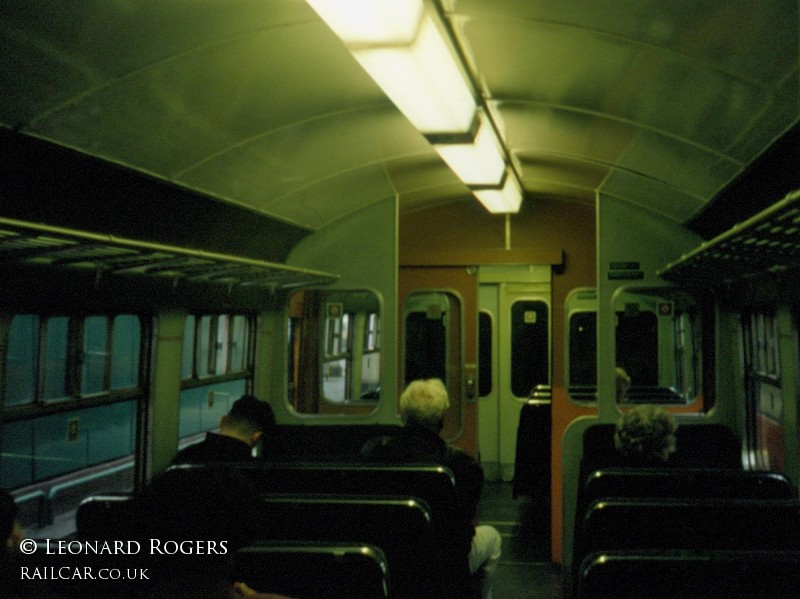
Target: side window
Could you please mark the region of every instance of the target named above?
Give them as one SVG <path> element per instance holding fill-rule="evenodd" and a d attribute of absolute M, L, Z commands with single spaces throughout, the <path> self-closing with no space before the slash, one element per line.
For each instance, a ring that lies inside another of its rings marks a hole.
<path fill-rule="evenodd" d="M 108 382 L 107 378 L 109 351 L 108 345 L 109 337 L 109 319 L 104 316 L 93 316 L 85 319 L 83 329 L 83 345 L 81 375 L 81 395 L 88 395 L 100 393 L 108 389 Z"/>
<path fill-rule="evenodd" d="M 45 493 L 49 501 L 38 504 L 33 499 L 21 512 L 24 526 L 40 523 L 51 524 L 54 516 L 66 517 L 83 497 L 101 489 L 128 492 L 132 489 L 134 455 L 136 444 L 137 411 L 145 392 L 138 384 L 148 376 L 142 370 L 142 321 L 138 315 L 83 315 L 21 314 L 6 317 L 8 337 L 4 380 L 0 381 L 5 393 L 0 458 L 0 487 L 14 489 L 25 486 L 32 488 L 26 495 L 36 498 L 38 493 Z"/>
<path fill-rule="evenodd" d="M 244 315 L 235 315 L 231 317 L 230 332 L 230 356 L 229 371 L 233 372 L 242 371 L 248 368 L 247 359 L 249 344 L 249 321 Z"/>
<path fill-rule="evenodd" d="M 120 315 L 60 316 L 15 315 L 11 318 L 8 335 L 8 351 L 6 360 L 5 407 L 41 402 L 52 403 L 88 396 L 96 396 L 118 389 L 137 388 L 140 380 L 141 322 L 137 315 L 124 314 Z"/>
<path fill-rule="evenodd" d="M 569 315 L 569 393 L 573 398 L 591 400 L 596 398 L 597 378 L 597 313 L 593 311 L 576 311 Z"/>
<path fill-rule="evenodd" d="M 564 309 L 566 317 L 567 345 L 567 389 L 570 397 L 577 401 L 597 401 L 597 294 L 595 288 L 576 288 L 570 292 L 566 299 Z"/>
<path fill-rule="evenodd" d="M 419 289 L 408 294 L 403 301 L 403 385 L 417 379 L 440 378 L 449 390 L 450 408 L 445 412 L 442 436 L 446 439 L 455 438 L 463 425 L 462 394 L 456 390 L 462 389 L 462 344 L 464 325 L 462 301 L 456 293 L 447 290 Z"/>
<path fill-rule="evenodd" d="M 196 332 L 196 317 L 193 315 L 188 315 L 185 320 L 184 325 L 184 330 L 182 348 L 181 379 L 190 379 L 194 377 L 195 336 Z"/>
<path fill-rule="evenodd" d="M 350 314 L 344 312 L 341 304 L 333 303 L 328 305 L 324 322 L 325 338 L 323 364 L 323 384 L 324 398 L 329 401 L 342 402 L 347 399 L 352 378 L 352 341 L 350 321 Z"/>
<path fill-rule="evenodd" d="M 190 314 L 185 317 L 181 363 L 180 417 L 179 426 L 179 448 L 195 441 L 198 435 L 217 428 L 221 419 L 229 410 L 233 402 L 251 389 L 253 368 L 250 352 L 251 342 L 250 338 L 253 330 L 251 317 L 241 314 Z"/>
<path fill-rule="evenodd" d="M 626 304 L 625 310 L 616 312 L 617 321 L 616 334 L 617 363 L 625 369 L 638 386 L 653 388 L 658 386 L 659 365 L 658 360 L 658 322 L 654 312 L 646 309 L 640 310 L 638 304 L 632 303 Z"/>
<path fill-rule="evenodd" d="M 688 404 L 697 401 L 702 395 L 705 352 L 707 361 L 713 360 L 713 300 L 709 294 L 700 290 L 684 290 L 666 287 L 631 287 L 618 290 L 614 300 L 616 323 L 616 366 L 623 368 L 631 379 L 631 385 L 622 403 Z M 711 405 L 704 405 L 704 409 L 710 409 Z"/>
<path fill-rule="evenodd" d="M 286 327 L 287 339 L 287 373 L 288 401 L 296 412 L 304 414 L 362 414 L 374 411 L 381 395 L 381 323 L 380 300 L 374 292 L 365 290 L 298 290 L 288 298 Z"/>
<path fill-rule="evenodd" d="M 493 387 L 493 349 L 492 345 L 493 335 L 493 323 L 491 314 L 481 311 L 479 314 L 478 344 L 479 358 L 478 362 L 479 366 L 478 378 L 479 386 L 479 397 L 486 397 L 491 394 Z"/>
<path fill-rule="evenodd" d="M 550 391 L 549 369 L 549 309 L 546 301 L 526 299 L 513 302 L 511 306 L 511 389 L 513 396 L 522 398 L 548 396 Z"/>
<path fill-rule="evenodd" d="M 742 331 L 746 401 L 746 434 L 748 449 L 747 455 L 751 467 L 755 469 L 769 469 L 782 472 L 784 465 L 784 443 L 783 410 L 779 351 L 776 320 L 772 313 L 755 312 L 742 315 Z"/>
<path fill-rule="evenodd" d="M 215 354 L 211 350 L 215 343 L 215 339 L 211 336 L 215 317 L 209 316 L 203 316 L 198 319 L 197 333 L 196 336 L 197 341 L 196 352 L 196 373 L 199 378 L 205 377 L 214 374 L 214 365 L 213 361 Z"/>
<path fill-rule="evenodd" d="M 202 379 L 210 377 L 249 372 L 252 368 L 248 361 L 251 330 L 249 317 L 242 315 L 187 315 L 184 325 L 181 372 L 182 380 Z"/>
<path fill-rule="evenodd" d="M 114 318 L 112 326 L 112 340 L 111 389 L 118 389 L 134 388 L 139 386 L 139 380 L 141 333 L 141 326 L 138 316 L 132 315 L 119 315 Z"/>
<path fill-rule="evenodd" d="M 43 385 L 41 392 L 41 398 L 45 401 L 53 401 L 62 400 L 68 398 L 67 381 L 67 375 L 70 364 L 68 357 L 68 343 L 69 319 L 65 317 L 49 317 L 44 322 L 44 344 L 41 361 L 41 366 Z"/>
<path fill-rule="evenodd" d="M 5 388 L 5 399 L 4 406 L 9 407 L 31 403 L 36 399 L 37 373 L 37 368 L 39 360 L 39 339 L 40 321 L 38 315 L 16 315 L 12 317 L 9 331 L 6 369 L 7 377 Z"/>

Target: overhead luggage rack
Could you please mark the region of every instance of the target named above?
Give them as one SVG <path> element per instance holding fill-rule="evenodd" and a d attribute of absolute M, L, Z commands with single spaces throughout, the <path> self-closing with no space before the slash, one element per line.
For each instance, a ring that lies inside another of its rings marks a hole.
<path fill-rule="evenodd" d="M 329 284 L 338 279 L 338 275 L 247 258 L 140 241 L 4 218 L 0 218 L 0 263 L 94 271 L 98 277 L 107 275 L 134 275 L 171 280 L 175 284 L 184 281 L 238 287 L 265 288 L 271 291 L 292 287 Z"/>
<path fill-rule="evenodd" d="M 667 280 L 706 287 L 726 287 L 747 281 L 766 280 L 779 276 L 788 271 L 800 268 L 800 189 L 769 208 L 712 239 L 658 271 L 658 275 Z"/>

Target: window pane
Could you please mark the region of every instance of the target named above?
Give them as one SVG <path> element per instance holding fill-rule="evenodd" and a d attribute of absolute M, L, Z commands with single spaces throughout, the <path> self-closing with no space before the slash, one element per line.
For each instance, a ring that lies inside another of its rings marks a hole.
<path fill-rule="evenodd" d="M 9 489 L 33 483 L 33 425 L 36 420 L 21 420 L 13 422 L 6 422 L 3 426 L 2 451 L 2 460 L 0 460 L 0 487 Z"/>
<path fill-rule="evenodd" d="M 571 394 L 582 393 L 595 394 L 596 388 L 596 312 L 576 312 L 570 315 L 569 330 L 569 385 Z"/>
<path fill-rule="evenodd" d="M 135 423 L 136 401 L 128 401 L 81 410 L 76 410 L 38 418 L 34 422 L 35 445 L 34 450 L 36 480 L 41 480 L 132 454 L 135 446 Z"/>
<path fill-rule="evenodd" d="M 217 327 L 215 345 L 215 365 L 214 372 L 217 374 L 225 374 L 228 370 L 228 362 L 230 333 L 229 324 L 230 320 L 228 315 L 222 315 L 217 318 Z"/>
<path fill-rule="evenodd" d="M 141 330 L 139 318 L 134 315 L 119 315 L 114 318 L 113 331 L 112 370 L 112 389 L 129 388 L 138 386 L 139 363 Z"/>
<path fill-rule="evenodd" d="M 441 318 L 429 318 L 424 312 L 412 312 L 407 315 L 405 328 L 406 332 L 405 341 L 406 352 L 405 359 L 405 385 L 416 379 L 437 378 L 446 381 L 446 360 L 447 340 L 443 314 Z"/>
<path fill-rule="evenodd" d="M 245 370 L 248 366 L 246 362 L 248 347 L 249 330 L 247 317 L 240 315 L 232 316 L 231 331 L 230 371 L 235 372 Z"/>
<path fill-rule="evenodd" d="M 67 385 L 66 381 L 67 363 L 68 317 L 52 317 L 47 319 L 46 324 L 44 354 L 41 369 L 43 373 L 43 383 L 42 398 L 46 401 L 63 399 L 67 397 Z"/>
<path fill-rule="evenodd" d="M 492 376 L 493 361 L 492 344 L 492 320 L 490 314 L 482 311 L 479 315 L 479 355 L 478 362 L 479 370 L 478 374 L 479 382 L 479 397 L 485 397 L 491 394 L 493 385 Z"/>
<path fill-rule="evenodd" d="M 617 354 L 617 365 L 625 370 L 632 380 L 632 389 L 639 387 L 657 387 L 659 383 L 658 376 L 658 324 L 656 315 L 652 312 L 632 309 L 626 312 L 617 312 L 616 342 Z"/>
<path fill-rule="evenodd" d="M 514 302 L 511 308 L 511 390 L 515 397 L 530 397 L 538 385 L 549 385 L 548 311 L 546 303 L 542 301 L 527 300 Z"/>
<path fill-rule="evenodd" d="M 182 379 L 187 379 L 192 378 L 194 370 L 194 356 L 195 326 L 196 320 L 194 315 L 188 315 L 185 320 L 183 337 L 182 352 L 181 375 Z"/>
<path fill-rule="evenodd" d="M 104 316 L 87 317 L 84 323 L 84 335 L 83 358 L 81 385 L 81 394 L 95 394 L 107 390 L 106 376 L 108 357 L 107 345 L 108 329 L 108 318 Z"/>
<path fill-rule="evenodd" d="M 213 372 L 210 367 L 211 358 L 210 347 L 212 345 L 211 334 L 212 316 L 202 316 L 199 321 L 197 339 L 198 346 L 197 349 L 197 361 L 196 365 L 197 375 L 201 377 L 207 376 Z"/>
<path fill-rule="evenodd" d="M 39 334 L 39 318 L 35 315 L 17 315 L 12 318 L 9 332 L 6 371 L 5 406 L 12 406 L 34 402 L 36 389 L 36 367 L 38 360 Z"/>
<path fill-rule="evenodd" d="M 374 399 L 376 400 L 380 398 L 380 352 L 365 353 L 362 357 L 361 382 L 361 394 L 360 399 Z"/>
<path fill-rule="evenodd" d="M 367 315 L 364 351 L 375 351 L 380 349 L 380 319 L 378 313 L 371 313 Z"/>
<path fill-rule="evenodd" d="M 342 359 L 323 363 L 323 390 L 325 399 L 335 402 L 342 402 L 347 398 L 348 362 L 346 359 Z"/>
<path fill-rule="evenodd" d="M 246 393 L 247 379 L 242 378 L 221 382 L 212 382 L 206 385 L 194 386 L 181 390 L 180 395 L 180 410 L 179 433 L 182 443 L 185 437 L 195 435 L 198 433 L 219 428 L 221 417 L 226 414 L 234 401 Z"/>

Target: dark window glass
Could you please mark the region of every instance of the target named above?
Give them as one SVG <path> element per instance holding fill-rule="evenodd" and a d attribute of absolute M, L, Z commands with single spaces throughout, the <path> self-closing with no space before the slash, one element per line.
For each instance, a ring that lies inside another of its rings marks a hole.
<path fill-rule="evenodd" d="M 596 365 L 597 317 L 596 312 L 576 312 L 570 315 L 569 328 L 569 391 L 573 396 L 578 395 L 588 394 L 593 396 L 596 392 L 596 380 L 597 370 Z"/>
<path fill-rule="evenodd" d="M 213 360 L 216 355 L 214 351 L 216 331 L 212 325 L 215 317 L 209 316 L 202 316 L 199 321 L 197 339 L 198 343 L 196 369 L 198 377 L 203 377 L 211 375 L 215 373 Z"/>
<path fill-rule="evenodd" d="M 231 357 L 229 371 L 234 372 L 238 372 L 246 369 L 247 365 L 246 360 L 248 348 L 248 322 L 247 317 L 240 315 L 231 316 L 231 348 L 230 353 Z"/>
<path fill-rule="evenodd" d="M 548 323 L 549 317 L 547 304 L 539 300 L 524 300 L 513 303 L 511 307 L 511 390 L 515 397 L 530 397 L 538 385 L 549 386 L 549 354 Z"/>
<path fill-rule="evenodd" d="M 625 370 L 632 380 L 632 387 L 658 387 L 658 328 L 656 315 L 649 311 L 641 311 L 632 308 L 623 312 L 617 312 L 616 343 L 617 365 Z"/>
<path fill-rule="evenodd" d="M 81 394 L 96 394 L 107 390 L 106 374 L 108 358 L 109 358 L 107 345 L 108 337 L 108 318 L 104 316 L 87 317 L 84 322 L 83 345 L 83 361 L 81 371 Z"/>
<path fill-rule="evenodd" d="M 181 378 L 186 379 L 192 378 L 193 374 L 195 347 L 195 335 L 196 319 L 194 315 L 188 315 L 185 320 L 183 336 L 182 349 Z"/>
<path fill-rule="evenodd" d="M 493 385 L 493 359 L 492 346 L 493 326 L 491 315 L 482 311 L 479 315 L 479 345 L 478 349 L 479 353 L 478 361 L 479 397 L 485 397 L 491 394 Z"/>
<path fill-rule="evenodd" d="M 12 318 L 9 331 L 6 369 L 5 406 L 11 406 L 20 405 L 33 402 L 35 398 L 39 340 L 39 317 L 35 315 L 17 315 Z"/>
<path fill-rule="evenodd" d="M 407 315 L 405 329 L 406 333 L 405 344 L 406 349 L 405 364 L 405 384 L 417 379 L 438 378 L 446 382 L 446 328 L 444 322 L 444 314 L 436 318 L 429 318 L 424 312 L 412 312 Z"/>
<path fill-rule="evenodd" d="M 229 372 L 229 367 L 230 331 L 230 317 L 227 315 L 222 315 L 217 318 L 216 336 L 213 341 L 215 354 L 213 362 L 214 364 L 214 373 L 220 375 Z"/>
<path fill-rule="evenodd" d="M 33 429 L 36 419 L 28 419 L 3 423 L 2 450 L 2 458 L 0 462 L 0 487 L 11 489 L 29 484 L 34 481 L 34 441 Z"/>
<path fill-rule="evenodd" d="M 119 315 L 114 318 L 112 334 L 113 338 L 111 384 L 112 389 L 132 388 L 138 386 L 139 363 L 141 332 L 140 319 L 134 315 Z"/>
<path fill-rule="evenodd" d="M 68 396 L 67 387 L 67 356 L 69 321 L 68 317 L 49 317 L 46 322 L 44 349 L 41 367 L 43 374 L 43 380 L 42 399 L 47 400 L 57 400 L 64 399 Z"/>

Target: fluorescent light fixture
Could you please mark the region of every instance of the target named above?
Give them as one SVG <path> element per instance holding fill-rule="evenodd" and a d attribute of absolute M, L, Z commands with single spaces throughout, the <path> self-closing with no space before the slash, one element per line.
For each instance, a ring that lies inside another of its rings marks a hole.
<path fill-rule="evenodd" d="M 518 213 L 522 199 L 522 190 L 515 174 L 509 173 L 502 187 L 494 188 L 473 189 L 473 193 L 490 213 Z"/>
<path fill-rule="evenodd" d="M 340 38 L 351 53 L 389 98 L 417 129 L 426 136 L 443 159 L 459 178 L 467 185 L 491 213 L 518 212 L 522 197 L 521 185 L 513 172 L 506 173 L 506 163 L 497 133 L 490 122 L 481 120 L 475 133 L 478 111 L 475 95 L 443 25 L 422 0 L 306 0 L 309 4 Z M 440 143 L 448 137 L 451 143 Z"/>
<path fill-rule="evenodd" d="M 374 48 L 351 48 L 351 53 L 394 103 L 419 131 L 426 134 L 464 132 L 468 131 L 475 116 L 476 104 L 472 93 L 454 59 L 429 15 L 424 14 L 415 40 L 411 45 Z"/>
<path fill-rule="evenodd" d="M 309 4 L 347 46 L 360 45 L 409 45 L 416 37 L 424 10 L 423 0 L 306 0 Z"/>
<path fill-rule="evenodd" d="M 475 116 L 476 104 L 471 90 L 450 47 L 445 41 L 435 22 L 427 12 L 421 0 L 307 0 L 312 7 L 345 44 L 356 59 L 406 117 L 423 133 L 452 133 L 469 131 Z"/>
<path fill-rule="evenodd" d="M 505 162 L 493 128 L 482 121 L 473 142 L 465 143 L 433 143 L 434 148 L 458 177 L 467 185 L 496 186 L 501 184 L 505 171 Z"/>

